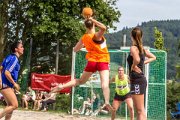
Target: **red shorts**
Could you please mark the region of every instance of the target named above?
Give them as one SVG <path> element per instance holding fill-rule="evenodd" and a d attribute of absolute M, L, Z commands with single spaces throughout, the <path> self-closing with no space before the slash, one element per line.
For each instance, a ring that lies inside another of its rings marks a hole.
<path fill-rule="evenodd" d="M 84 71 L 89 72 L 93 72 L 105 70 L 109 70 L 109 63 L 107 62 L 94 62 L 88 61 L 88 62 L 84 70 Z"/>

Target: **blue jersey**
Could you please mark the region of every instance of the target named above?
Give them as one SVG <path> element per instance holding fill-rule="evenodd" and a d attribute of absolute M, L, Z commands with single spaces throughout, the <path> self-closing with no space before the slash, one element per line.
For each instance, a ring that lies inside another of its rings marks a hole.
<path fill-rule="evenodd" d="M 15 54 L 11 54 L 7 56 L 3 61 L 1 66 L 3 67 L 1 75 L 2 77 L 2 88 L 11 87 L 12 89 L 13 85 L 7 78 L 6 79 L 5 72 L 6 70 L 10 72 L 12 77 L 15 82 L 17 82 L 18 78 L 18 74 L 20 69 L 20 63 L 16 55 Z"/>

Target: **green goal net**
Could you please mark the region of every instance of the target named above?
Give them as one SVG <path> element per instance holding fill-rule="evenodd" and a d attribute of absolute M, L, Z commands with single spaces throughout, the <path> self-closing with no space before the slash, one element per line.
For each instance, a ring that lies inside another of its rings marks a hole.
<path fill-rule="evenodd" d="M 145 99 L 145 107 L 147 112 L 148 120 L 166 120 L 166 64 L 167 60 L 166 56 L 166 52 L 150 48 L 149 50 L 157 57 L 157 60 L 147 65 L 145 65 L 145 74 L 148 81 L 147 91 Z M 105 113 L 101 113 L 95 114 L 97 109 L 103 104 L 104 99 L 103 94 L 101 89 L 100 78 L 98 72 L 95 72 L 85 84 L 81 85 L 78 86 L 73 89 L 72 100 L 72 112 L 73 114 L 94 115 L 99 116 L 104 115 L 109 116 L 110 114 Z M 110 78 L 111 78 L 117 74 L 117 70 L 119 65 L 123 66 L 125 69 L 125 73 L 128 74 L 128 64 L 126 59 L 129 54 L 129 49 L 128 47 L 126 48 L 111 50 L 109 50 L 110 56 Z M 79 79 L 82 74 L 87 62 L 85 58 L 86 53 L 85 49 L 82 49 L 81 51 L 77 53 L 74 57 L 74 73 L 76 78 Z M 117 116 L 118 118 L 127 119 L 129 118 L 129 114 L 127 108 L 127 106 L 123 103 L 117 112 Z M 82 110 L 84 101 L 88 101 L 88 98 L 92 100 L 95 95 L 99 97 L 99 101 L 98 105 L 97 103 L 90 105 L 85 109 L 87 110 Z M 110 87 L 110 103 L 112 103 L 114 97 L 115 89 L 115 84 L 111 82 Z"/>

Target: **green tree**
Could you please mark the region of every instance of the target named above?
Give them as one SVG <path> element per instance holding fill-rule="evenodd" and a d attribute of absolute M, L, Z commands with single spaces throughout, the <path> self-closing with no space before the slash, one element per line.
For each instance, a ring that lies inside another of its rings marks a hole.
<path fill-rule="evenodd" d="M 23 57 L 22 58 L 23 64 L 21 67 L 21 71 L 28 70 L 27 66 L 29 63 L 27 57 L 29 53 L 28 54 L 29 45 L 29 41 L 31 34 L 32 33 L 28 30 L 31 30 L 31 25 L 30 27 L 29 21 L 27 17 L 27 10 L 29 5 L 28 1 L 30 0 L 1 0 L 0 3 L 0 57 L 0 62 L 1 64 L 2 60 L 7 53 L 9 53 L 9 46 L 11 43 L 12 42 L 16 40 L 22 40 L 24 44 L 25 52 Z M 24 87 L 23 90 L 26 89 L 27 82 L 26 82 L 29 77 L 29 76 L 27 73 L 25 77 L 25 75 L 22 76 L 24 77 L 26 81 L 23 83 Z M 20 79 L 21 79 L 21 75 L 20 74 Z M 19 81 L 21 84 L 21 80 L 20 80 Z"/>
<path fill-rule="evenodd" d="M 9 43 L 13 42 L 12 41 L 20 39 L 23 40 L 24 43 L 26 43 L 28 39 L 28 29 L 32 29 L 28 26 L 29 24 L 27 17 L 25 13 L 27 11 L 28 5 L 28 1 L 26 0 L 4 0 L 0 2 L 0 57 L 0 62 L 2 61 L 3 57 L 6 53 L 6 52 L 9 47 Z"/>
<path fill-rule="evenodd" d="M 82 9 L 87 6 L 91 7 L 93 9 L 95 14 L 94 17 L 99 20 L 106 24 L 110 28 L 117 28 L 112 24 L 119 21 L 120 13 L 114 6 L 117 0 L 107 1 L 98 0 L 94 1 L 70 0 L 53 0 L 49 1 L 45 0 L 31 0 L 33 1 L 25 0 L 4 0 L 0 2 L 0 56 L 5 55 L 9 45 L 13 41 L 19 39 L 23 40 L 24 44 L 25 44 L 25 48 L 29 48 L 29 40 L 32 39 L 33 41 L 33 48 L 32 67 L 36 66 L 40 64 L 40 67 L 39 71 L 48 72 L 55 67 L 55 55 L 56 47 L 55 45 L 58 39 L 60 47 L 60 52 L 59 57 L 64 59 L 60 59 L 59 62 L 60 66 L 59 73 L 69 74 L 71 66 L 71 54 L 72 48 L 84 32 L 84 27 L 82 23 L 83 21 L 81 14 Z M 0 62 L 2 61 L 3 57 L 0 57 Z M 23 58 L 24 61 L 27 58 Z"/>
<path fill-rule="evenodd" d="M 155 27 L 154 30 L 155 41 L 154 44 L 155 48 L 159 50 L 165 50 L 166 52 L 166 48 L 164 46 L 164 38 L 162 34 L 163 33 L 159 31 L 157 27 Z"/>
<path fill-rule="evenodd" d="M 5 38 L 6 40 L 7 35 L 6 34 L 8 30 L 8 26 L 7 28 L 8 24 L 8 6 L 9 0 L 4 0 L 0 2 L 0 57 L 1 55 L 0 59 L 0 63 L 2 62 L 3 58 L 3 54 L 6 43 Z"/>
<path fill-rule="evenodd" d="M 180 60 L 179 60 L 176 65 L 176 70 L 177 74 L 176 72 L 176 78 L 177 80 L 180 79 Z M 179 39 L 178 52 L 178 57 L 180 57 L 180 41 Z"/>
<path fill-rule="evenodd" d="M 177 63 L 176 68 L 176 73 L 177 71 L 176 78 L 177 80 L 180 79 L 180 63 Z"/>
<path fill-rule="evenodd" d="M 75 0 L 53 0 L 49 1 L 35 0 L 30 2 L 29 3 L 29 9 L 27 12 L 30 23 L 33 27 L 32 28 L 33 47 L 32 66 L 40 65 L 39 71 L 43 72 L 49 72 L 49 70 L 55 68 L 55 54 L 56 48 L 55 44 L 59 41 L 60 50 L 59 59 L 60 57 L 59 64 L 59 74 L 69 74 L 71 67 L 71 57 L 72 49 L 75 44 L 80 38 L 85 31 L 83 24 L 83 19 L 81 13 L 83 8 L 87 6 L 91 7 L 94 11 L 95 15 L 93 16 L 100 21 L 107 25 L 108 28 L 116 28 L 113 26 L 113 22 L 118 22 L 120 12 L 113 8 L 117 0 L 114 0 L 106 2 L 101 0 L 92 1 L 88 0 L 89 1 Z"/>
<path fill-rule="evenodd" d="M 19 39 L 23 41 L 25 49 L 26 49 L 23 58 L 22 67 L 21 71 L 27 71 L 29 63 L 29 41 L 33 39 L 33 49 L 32 53 L 31 66 L 33 71 L 38 72 L 44 73 L 49 72 L 55 68 L 56 43 L 58 39 L 60 47 L 59 62 L 59 74 L 69 74 L 71 67 L 71 55 L 72 49 L 75 44 L 84 32 L 83 20 L 81 14 L 82 9 L 87 6 L 91 7 L 94 11 L 96 18 L 106 24 L 110 28 L 116 28 L 113 26 L 113 22 L 118 22 L 120 13 L 114 6 L 117 0 L 105 2 L 101 0 L 91 1 L 73 0 L 50 0 L 52 1 L 44 0 L 1 0 L 0 3 L 0 62 L 2 61 L 3 57 L 8 51 L 9 46 L 12 41 Z M 26 76 L 25 78 L 26 80 L 30 77 Z M 21 84 L 27 84 L 26 81 Z"/>
<path fill-rule="evenodd" d="M 179 40 L 178 51 L 178 55 L 180 58 L 180 38 Z"/>
<path fill-rule="evenodd" d="M 178 60 L 180 60 L 179 57 L 178 52 L 178 48 L 180 37 L 180 20 L 162 20 L 160 21 L 154 21 L 144 22 L 138 27 L 141 27 L 143 31 L 143 43 L 145 46 L 149 46 L 152 48 L 154 48 L 154 40 L 155 42 L 154 35 L 154 26 L 157 26 L 159 30 L 163 33 L 164 41 L 164 47 L 167 48 L 168 52 L 167 59 L 167 79 L 175 78 L 177 72 L 176 71 L 175 67 L 177 63 L 180 63 Z M 130 39 L 130 33 L 132 29 L 133 28 L 124 28 L 124 29 L 118 32 L 113 33 L 109 34 L 106 34 L 106 38 L 109 46 L 114 49 L 119 49 L 120 45 L 123 45 L 120 43 L 123 43 L 123 39 L 122 38 L 123 34 L 126 34 L 127 36 L 127 40 L 126 45 L 129 46 L 131 45 Z"/>
<path fill-rule="evenodd" d="M 179 103 L 180 97 L 180 91 L 179 93 L 180 89 L 180 83 L 173 80 L 170 80 L 167 84 L 167 113 L 169 113 L 169 110 L 174 111 L 176 111 L 176 105 L 178 101 Z"/>

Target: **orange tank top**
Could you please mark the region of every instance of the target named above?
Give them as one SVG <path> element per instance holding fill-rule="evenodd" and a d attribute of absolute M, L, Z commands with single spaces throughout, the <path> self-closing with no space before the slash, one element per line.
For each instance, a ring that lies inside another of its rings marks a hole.
<path fill-rule="evenodd" d="M 82 41 L 87 51 L 86 58 L 88 61 L 97 62 L 108 62 L 109 64 L 110 60 L 109 53 L 107 48 L 106 41 L 105 39 L 104 42 L 100 44 L 95 43 L 92 39 L 94 36 L 94 34 L 84 34 L 82 37 Z"/>

